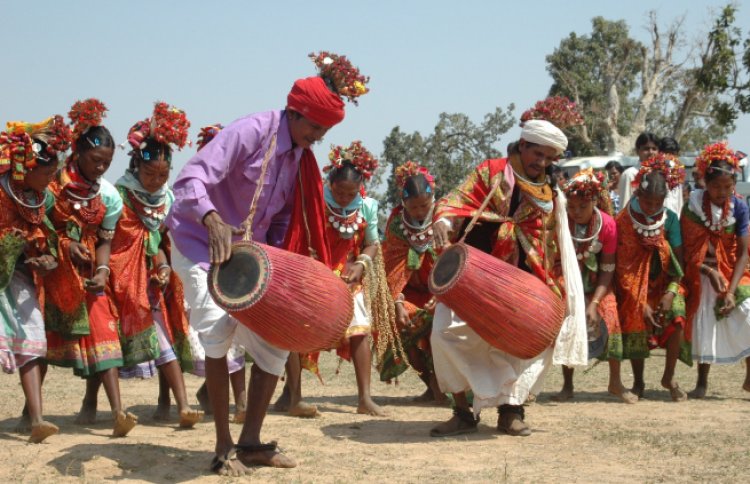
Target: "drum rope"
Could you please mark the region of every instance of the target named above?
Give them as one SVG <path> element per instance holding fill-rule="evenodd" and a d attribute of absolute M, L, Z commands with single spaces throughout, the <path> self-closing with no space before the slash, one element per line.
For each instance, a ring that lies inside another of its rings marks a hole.
<path fill-rule="evenodd" d="M 269 163 L 271 157 L 275 154 L 277 137 L 277 133 L 273 133 L 269 147 L 265 154 L 262 162 L 260 175 L 258 180 L 251 204 L 249 214 L 244 223 L 245 232 L 243 236 L 243 241 L 248 241 L 252 240 L 252 224 L 257 208 L 257 204 L 262 191 L 266 173 Z"/>

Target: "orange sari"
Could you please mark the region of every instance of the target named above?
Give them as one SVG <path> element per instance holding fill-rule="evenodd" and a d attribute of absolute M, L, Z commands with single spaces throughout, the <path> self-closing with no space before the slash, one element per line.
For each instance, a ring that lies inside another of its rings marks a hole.
<path fill-rule="evenodd" d="M 184 309 L 184 295 L 182 282 L 172 270 L 168 285 L 162 290 L 150 281 L 157 274 L 156 253 L 160 247 L 169 256 L 169 239 L 161 235 L 158 231 L 150 232 L 142 222 L 137 212 L 140 206 L 127 189 L 117 186 L 123 201 L 123 209 L 111 246 L 110 266 L 111 270 L 108 292 L 119 311 L 124 363 L 126 367 L 158 358 L 160 351 L 153 315 L 154 309 L 159 311 L 165 324 L 165 332 L 184 371 L 189 371 L 192 366 L 192 355 L 188 341 L 188 322 Z"/>
<path fill-rule="evenodd" d="M 646 240 L 635 230 L 627 206 L 616 217 L 618 236 L 615 279 L 621 326 L 623 334 L 623 359 L 642 359 L 650 356 L 650 349 L 656 347 L 664 347 L 669 337 L 678 329 L 685 326 L 685 299 L 682 290 L 674 299 L 670 312 L 665 316 L 666 326 L 662 329 L 648 326 L 643 316 L 644 307 L 648 303 L 653 309 L 657 307 L 666 290 L 672 274 L 682 275 L 682 270 L 674 256 L 663 229 L 657 237 Z M 689 343 L 682 342 L 679 359 L 691 366 L 691 353 Z"/>
<path fill-rule="evenodd" d="M 404 350 L 412 367 L 421 375 L 432 372 L 432 359 L 429 339 L 432 325 L 432 315 L 422 309 L 432 297 L 428 287 L 429 276 L 437 256 L 431 247 L 421 253 L 412 248 L 400 226 L 404 207 L 399 206 L 393 209 L 386 226 L 385 240 L 382 247 L 388 285 L 394 300 L 399 294 L 404 293 L 405 300 L 403 304 L 411 323 L 409 327 L 398 326 Z M 380 369 L 380 381 L 391 381 L 409 368 L 403 360 L 395 355 L 391 348 L 386 354 Z"/>
<path fill-rule="evenodd" d="M 84 280 L 94 275 L 97 232 L 107 210 L 99 194 L 88 202 L 88 206 L 76 208 L 79 202 L 68 195 L 65 186 L 72 181 L 66 167 L 62 169 L 49 188 L 55 198 L 55 203 L 48 215 L 59 237 L 58 267 L 43 279 L 46 297 L 44 309 L 47 328 L 48 350 L 47 358 L 50 363 L 57 366 L 72 367 L 77 375 L 86 377 L 105 370 L 122 366 L 122 352 L 119 337 L 119 327 L 116 310 L 107 294 L 92 294 L 84 289 Z M 91 255 L 91 262 L 82 266 L 77 266 L 70 257 L 70 245 L 75 240 L 85 246 Z"/>

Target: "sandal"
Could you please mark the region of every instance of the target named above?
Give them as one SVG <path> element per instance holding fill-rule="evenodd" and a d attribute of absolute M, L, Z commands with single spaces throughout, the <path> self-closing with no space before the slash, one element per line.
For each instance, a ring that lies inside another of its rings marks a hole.
<path fill-rule="evenodd" d="M 279 468 L 294 468 L 297 464 L 293 459 L 285 455 L 279 447 L 275 440 L 265 444 L 239 444 L 235 445 L 235 450 L 255 454 L 260 454 L 253 457 L 246 458 L 242 460 L 245 465 L 258 466 L 265 466 Z M 273 451 L 273 455 L 268 458 L 265 454 Z"/>
<path fill-rule="evenodd" d="M 442 423 L 430 430 L 430 437 L 444 437 L 453 436 L 477 432 L 477 428 L 480 418 L 478 417 L 475 418 L 472 412 L 466 409 L 462 409 L 453 407 L 453 416 L 447 421 Z"/>
<path fill-rule="evenodd" d="M 210 471 L 221 476 L 238 477 L 246 475 L 248 470 L 238 459 L 236 455 L 236 450 L 234 448 L 222 456 L 220 455 L 215 455 L 212 460 L 210 466 Z"/>

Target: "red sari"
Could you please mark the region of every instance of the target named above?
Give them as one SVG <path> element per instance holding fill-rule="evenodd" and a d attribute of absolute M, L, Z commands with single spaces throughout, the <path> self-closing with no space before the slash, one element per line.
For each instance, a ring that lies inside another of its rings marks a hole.
<path fill-rule="evenodd" d="M 420 253 L 411 246 L 401 225 L 402 217 L 404 212 L 402 205 L 393 209 L 386 226 L 385 240 L 382 247 L 388 286 L 394 299 L 402 292 L 405 299 L 403 304 L 411 323 L 409 327 L 398 326 L 404 350 L 412 367 L 421 373 L 432 372 L 431 350 L 429 341 L 431 328 L 432 315 L 423 309 L 432 297 L 428 287 L 428 279 L 437 256 L 431 246 Z M 381 381 L 389 381 L 404 372 L 409 367 L 390 350 L 386 355 L 380 370 Z"/>
<path fill-rule="evenodd" d="M 116 311 L 107 294 L 92 294 L 84 289 L 84 280 L 94 276 L 97 233 L 107 210 L 100 194 L 88 201 L 88 206 L 80 206 L 77 200 L 69 195 L 66 186 L 74 181 L 75 174 L 71 174 L 66 166 L 48 188 L 55 198 L 55 203 L 48 216 L 59 238 L 58 267 L 43 279 L 46 298 L 44 310 L 47 327 L 48 351 L 47 358 L 50 363 L 57 366 L 72 367 L 77 375 L 87 377 L 108 369 L 122 366 L 123 362 Z M 70 256 L 70 243 L 77 240 L 86 247 L 91 255 L 91 262 L 82 266 L 76 266 Z"/>
<path fill-rule="evenodd" d="M 161 247 L 168 256 L 170 251 L 169 239 L 157 231 L 148 231 L 138 214 L 145 208 L 126 188 L 118 186 L 118 190 L 123 200 L 123 209 L 111 246 L 110 266 L 111 270 L 108 293 L 119 311 L 124 363 L 126 367 L 158 358 L 160 353 L 153 312 L 158 310 L 164 323 L 165 333 L 183 370 L 188 372 L 192 366 L 192 354 L 188 343 L 189 325 L 184 309 L 184 294 L 182 282 L 172 270 L 168 285 L 162 290 L 150 280 L 157 274 L 156 254 Z"/>

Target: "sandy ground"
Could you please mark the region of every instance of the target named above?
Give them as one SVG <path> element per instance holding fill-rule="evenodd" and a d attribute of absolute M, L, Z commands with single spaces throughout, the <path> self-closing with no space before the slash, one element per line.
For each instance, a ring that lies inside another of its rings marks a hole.
<path fill-rule="evenodd" d="M 585 482 L 746 481 L 750 478 L 750 394 L 741 390 L 745 369 L 740 365 L 713 367 L 708 399 L 672 404 L 667 392 L 657 387 L 664 355 L 656 353 L 647 363 L 647 398 L 636 405 L 624 405 L 606 393 L 607 366 L 603 364 L 577 376 L 575 403 L 557 404 L 548 398 L 562 384 L 558 368 L 549 375 L 537 403 L 527 406 L 527 420 L 535 433 L 526 438 L 512 438 L 495 432 L 495 412 L 485 412 L 478 434 L 448 439 L 429 438 L 429 428 L 450 416 L 450 409 L 412 403 L 412 398 L 422 391 L 421 383 L 412 372 L 405 375 L 398 386 L 377 382 L 372 385 L 376 401 L 385 406 L 389 417 L 379 418 L 357 415 L 355 381 L 352 366 L 346 363 L 336 375 L 337 360 L 330 354 L 321 358 L 325 386 L 307 374 L 303 383 L 310 402 L 317 404 L 324 415 L 309 421 L 270 413 L 262 433 L 265 440 L 275 439 L 300 465 L 292 470 L 258 469 L 246 480 L 277 482 L 391 482 L 436 481 Z M 152 421 L 158 388 L 155 380 L 122 381 L 123 402 L 140 417 L 140 423 L 126 439 L 109 438 L 112 423 L 104 395 L 100 396 L 99 424 L 79 427 L 72 422 L 84 391 L 84 382 L 63 369 L 51 368 L 45 388 L 45 417 L 60 426 L 62 432 L 40 445 L 26 444 L 26 437 L 13 432 L 23 401 L 17 375 L 3 375 L 0 397 L 0 438 L 3 450 L 0 459 L 0 482 L 94 482 L 120 480 L 161 483 L 180 482 L 233 482 L 208 472 L 214 442 L 212 423 L 202 423 L 192 430 L 178 430 L 175 423 L 163 424 Z M 692 389 L 695 371 L 680 364 L 677 374 L 683 388 Z M 191 401 L 202 380 L 186 374 Z M 629 365 L 623 365 L 626 384 L 631 381 Z M 233 432 L 239 432 L 239 425 L 232 425 Z"/>

